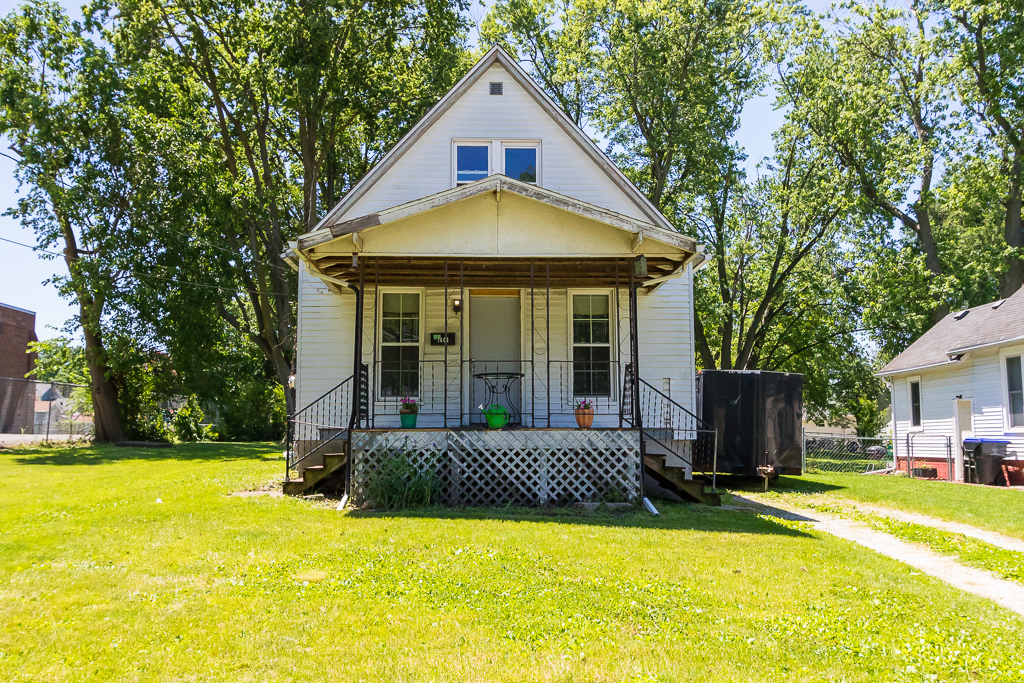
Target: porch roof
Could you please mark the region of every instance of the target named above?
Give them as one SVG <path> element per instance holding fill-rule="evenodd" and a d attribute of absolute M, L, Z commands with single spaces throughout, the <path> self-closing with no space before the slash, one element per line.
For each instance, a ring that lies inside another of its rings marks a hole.
<path fill-rule="evenodd" d="M 299 238 L 292 255 L 306 261 L 312 274 L 326 281 L 341 284 L 364 280 L 380 284 L 428 286 L 466 286 L 553 287 L 627 284 L 634 258 L 644 256 L 648 269 L 633 273 L 637 283 L 654 285 L 666 278 L 681 274 L 686 262 L 701 251 L 692 238 L 537 186 L 497 175 L 408 203 L 320 229 Z M 387 234 L 377 232 L 390 224 Z M 502 203 L 502 190 L 510 197 Z M 357 255 L 359 267 L 352 265 Z"/>

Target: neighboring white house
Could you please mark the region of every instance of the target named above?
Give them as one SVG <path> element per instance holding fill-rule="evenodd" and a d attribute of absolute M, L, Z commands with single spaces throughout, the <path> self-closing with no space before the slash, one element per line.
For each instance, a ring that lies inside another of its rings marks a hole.
<path fill-rule="evenodd" d="M 319 437 L 338 433 L 351 440 L 353 488 L 365 461 L 398 443 L 455 454 L 473 450 L 480 471 L 524 470 L 489 500 L 540 500 L 593 495 L 602 486 L 549 485 L 549 470 L 537 475 L 531 453 L 551 456 L 550 467 L 573 467 L 578 474 L 605 459 L 630 483 L 624 490 L 631 496 L 642 491 L 640 451 L 663 447 L 670 461 L 690 474 L 695 422 L 692 274 L 703 259 L 702 248 L 675 228 L 505 52 L 495 46 L 312 230 L 294 243 L 288 257 L 299 270 L 296 406 L 294 461 L 300 471 L 322 445 Z M 559 453 L 580 449 L 574 404 L 586 398 L 595 408 L 594 429 L 586 433 L 594 461 L 558 464 Z M 520 429 L 484 432 L 479 405 L 505 405 Z M 399 430 L 399 400 L 412 397 L 420 403 L 417 430 Z M 492 461 L 500 450 L 506 462 Z"/>
<path fill-rule="evenodd" d="M 895 428 L 894 441 L 898 457 L 906 457 L 909 444 L 915 461 L 926 456 L 933 465 L 945 459 L 945 444 L 948 440 L 957 479 L 962 479 L 961 444 L 966 436 L 1009 440 L 1008 457 L 1024 459 L 1024 326 L 1024 288 L 1009 298 L 951 314 L 945 317 L 878 373 L 890 384 Z"/>

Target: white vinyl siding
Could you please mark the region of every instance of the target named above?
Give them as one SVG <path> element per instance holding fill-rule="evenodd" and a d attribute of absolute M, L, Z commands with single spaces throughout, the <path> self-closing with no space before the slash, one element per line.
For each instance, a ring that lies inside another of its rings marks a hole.
<path fill-rule="evenodd" d="M 452 166 L 453 140 L 538 141 L 542 149 L 540 173 L 543 187 L 644 221 L 649 221 L 639 206 L 610 179 L 579 146 L 501 66 L 495 64 L 421 136 L 392 167 L 337 220 L 350 219 L 437 193 L 452 187 Z M 504 81 L 504 96 L 489 96 L 488 89 L 490 81 Z M 491 167 L 500 167 L 495 161 L 492 149 Z"/>

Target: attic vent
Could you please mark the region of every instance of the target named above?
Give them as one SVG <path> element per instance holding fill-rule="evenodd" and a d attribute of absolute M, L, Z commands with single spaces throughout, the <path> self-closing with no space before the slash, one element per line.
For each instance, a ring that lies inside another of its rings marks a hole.
<path fill-rule="evenodd" d="M 503 82 L 489 82 L 489 94 L 493 96 L 499 96 L 503 95 Z"/>
<path fill-rule="evenodd" d="M 953 315 L 956 320 L 960 320 L 964 318 L 969 312 L 969 310 L 964 310 L 960 312 Z"/>
<path fill-rule="evenodd" d="M 1006 300 L 1007 299 L 1002 299 L 993 303 L 991 307 L 993 309 L 998 309 Z"/>

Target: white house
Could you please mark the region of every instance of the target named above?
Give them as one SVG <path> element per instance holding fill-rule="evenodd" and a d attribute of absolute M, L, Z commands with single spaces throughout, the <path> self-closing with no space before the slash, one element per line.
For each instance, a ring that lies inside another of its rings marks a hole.
<path fill-rule="evenodd" d="M 503 50 L 494 46 L 311 231 L 294 243 L 288 257 L 299 270 L 296 404 L 289 463 L 303 474 L 285 488 L 301 492 L 334 471 L 345 471 L 353 497 L 360 498 L 368 475 L 386 454 L 402 447 L 419 457 L 442 457 L 447 500 L 462 504 L 521 503 L 641 495 L 645 463 L 660 478 L 688 480 L 701 453 L 702 424 L 695 418 L 692 275 L 704 257 L 694 240 L 681 234 Z M 503 405 L 511 423 L 503 430 L 486 430 L 480 405 Z M 411 398 L 419 403 L 416 429 L 400 429 L 400 399 Z M 578 429 L 574 408 L 582 399 L 590 402 L 595 413 L 592 430 Z"/>
<path fill-rule="evenodd" d="M 947 457 L 954 467 L 954 479 L 963 479 L 961 448 L 963 439 L 969 436 L 1007 440 L 1008 458 L 1024 459 L 1024 375 L 1021 368 L 1024 355 L 1024 288 L 1007 299 L 949 314 L 877 373 L 890 384 L 893 410 L 894 442 L 897 455 L 904 459 L 909 452 L 915 462 L 924 460 L 940 469 L 940 477 L 944 479 Z"/>

